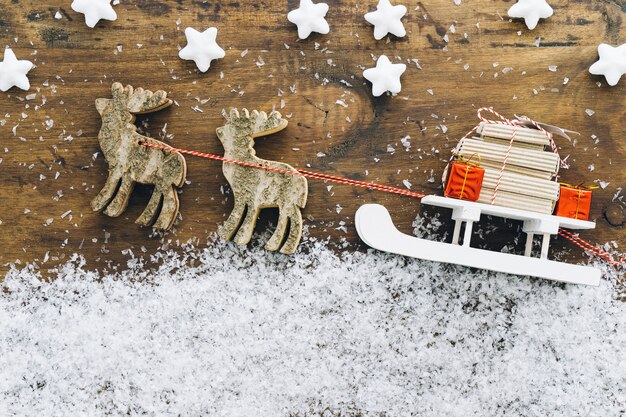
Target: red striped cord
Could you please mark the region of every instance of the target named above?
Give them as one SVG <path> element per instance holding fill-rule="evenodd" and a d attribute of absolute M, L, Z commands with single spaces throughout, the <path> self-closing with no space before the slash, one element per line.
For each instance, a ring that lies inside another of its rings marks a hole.
<path fill-rule="evenodd" d="M 619 267 L 626 263 L 626 256 L 614 260 L 612 256 L 607 252 L 599 246 L 595 246 L 581 238 L 577 235 L 563 228 L 559 228 L 559 235 L 564 238 L 568 240 L 572 243 L 586 251 L 604 260 L 608 263 L 615 268 Z"/>
<path fill-rule="evenodd" d="M 291 175 L 296 175 L 341 184 L 352 185 L 352 186 L 370 189 L 417 198 L 424 198 L 425 194 L 390 186 L 375 183 L 356 180 L 300 169 L 293 170 L 268 166 L 260 165 L 248 162 L 235 160 L 214 154 L 176 148 L 166 145 L 161 145 L 145 142 L 141 142 L 140 144 L 147 147 L 185 154 L 229 163 L 256 169 L 261 169 Z"/>

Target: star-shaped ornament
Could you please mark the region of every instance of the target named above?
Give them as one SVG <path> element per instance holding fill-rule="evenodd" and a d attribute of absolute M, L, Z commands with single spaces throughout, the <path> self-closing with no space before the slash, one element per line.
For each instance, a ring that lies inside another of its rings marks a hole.
<path fill-rule="evenodd" d="M 366 69 L 363 74 L 366 79 L 372 83 L 372 92 L 373 96 L 377 97 L 388 91 L 395 95 L 401 91 L 401 86 L 400 77 L 406 70 L 406 64 L 392 64 L 386 55 L 381 55 L 378 59 L 375 68 Z"/>
<path fill-rule="evenodd" d="M 407 8 L 403 5 L 399 5 L 393 6 L 389 0 L 379 0 L 376 11 L 365 14 L 365 19 L 370 23 L 374 25 L 374 36 L 376 40 L 380 40 L 390 33 L 398 37 L 404 37 L 406 33 L 404 26 L 401 21 L 401 19 L 407 12 Z"/>
<path fill-rule="evenodd" d="M 190 27 L 185 29 L 185 35 L 187 40 L 187 44 L 179 53 L 179 58 L 186 60 L 193 60 L 201 72 L 206 72 L 210 67 L 212 60 L 217 59 L 222 59 L 225 55 L 225 51 L 216 43 L 216 38 L 218 30 L 214 27 L 209 28 L 202 33 Z"/>
<path fill-rule="evenodd" d="M 616 47 L 606 44 L 600 44 L 598 47 L 599 60 L 592 65 L 589 69 L 589 73 L 596 75 L 604 75 L 609 85 L 614 87 L 618 83 L 622 75 L 626 74 L 626 43 Z"/>
<path fill-rule="evenodd" d="M 526 26 L 531 30 L 535 29 L 538 23 L 540 18 L 546 19 L 553 15 L 553 8 L 544 0 L 519 0 L 516 4 L 511 7 L 508 12 L 509 17 L 516 18 L 524 18 Z"/>
<path fill-rule="evenodd" d="M 5 92 L 14 86 L 27 91 L 30 87 L 30 82 L 26 75 L 34 66 L 32 62 L 27 60 L 19 60 L 11 49 L 7 47 L 4 53 L 4 60 L 0 64 L 0 91 Z"/>
<path fill-rule="evenodd" d="M 72 10 L 85 15 L 85 22 L 90 28 L 94 28 L 101 19 L 113 21 L 117 20 L 117 15 L 111 4 L 111 0 L 74 0 L 71 5 Z"/>
<path fill-rule="evenodd" d="M 315 4 L 310 0 L 300 0 L 300 7 L 288 13 L 288 20 L 292 23 L 296 24 L 298 28 L 298 35 L 300 39 L 306 39 L 313 31 L 321 34 L 328 34 L 330 29 L 325 17 L 330 7 L 325 3 L 319 3 Z"/>

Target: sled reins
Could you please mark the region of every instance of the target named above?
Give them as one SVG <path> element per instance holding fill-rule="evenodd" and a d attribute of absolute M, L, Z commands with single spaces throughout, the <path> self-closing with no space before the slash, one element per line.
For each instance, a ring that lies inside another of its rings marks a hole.
<path fill-rule="evenodd" d="M 292 170 L 256 164 L 244 161 L 231 159 L 220 155 L 184 149 L 142 141 L 138 144 L 146 147 L 184 154 L 227 163 L 251 168 L 276 172 L 289 175 L 300 176 L 335 183 L 411 197 L 419 199 L 424 198 L 426 194 L 376 183 L 363 181 L 295 168 Z M 592 244 L 563 228 L 559 228 L 559 235 L 584 250 L 604 260 L 615 268 L 620 266 L 626 262 L 626 256 L 616 260 L 607 252 L 601 248 Z M 478 112 L 478 117 L 482 122 L 497 124 L 517 125 L 521 121 L 515 120 L 511 121 L 495 111 L 491 108 L 480 108 Z M 529 122 L 539 130 L 543 132 L 548 136 L 553 151 L 559 155 L 551 133 L 543 129 L 537 122 L 524 116 L 524 120 Z M 486 110 L 500 119 L 496 121 L 484 118 L 481 113 Z M 463 137 L 465 138 L 474 133 L 478 129 L 477 125 Z M 561 166 L 568 167 L 566 163 L 559 158 Z"/>
<path fill-rule="evenodd" d="M 362 181 L 299 169 L 292 170 L 250 163 L 243 161 L 235 160 L 214 154 L 182 149 L 165 145 L 161 145 L 144 142 L 140 142 L 140 144 L 147 147 L 185 154 L 247 167 L 252 168 L 276 172 L 296 176 L 296 175 L 335 183 L 348 185 L 412 197 L 420 199 L 426 196 L 425 194 L 390 186 L 369 182 Z"/>

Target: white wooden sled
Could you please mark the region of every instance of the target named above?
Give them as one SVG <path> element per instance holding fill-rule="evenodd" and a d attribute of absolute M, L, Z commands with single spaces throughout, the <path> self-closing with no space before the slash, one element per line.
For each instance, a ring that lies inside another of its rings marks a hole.
<path fill-rule="evenodd" d="M 369 246 L 378 250 L 428 260 L 462 265 L 512 274 L 524 275 L 575 284 L 598 285 L 601 277 L 601 271 L 595 268 L 558 262 L 547 259 L 550 237 L 558 233 L 559 227 L 582 230 L 595 228 L 595 223 L 586 221 L 530 212 L 522 210 L 471 202 L 436 196 L 427 196 L 421 200 L 423 204 L 449 208 L 453 209 L 452 218 L 456 222 L 451 244 L 426 240 L 407 235 L 397 230 L 386 208 L 377 204 L 367 204 L 358 209 L 355 220 L 356 228 L 361 239 Z M 520 255 L 496 252 L 470 247 L 473 224 L 480 220 L 481 214 L 490 215 L 523 221 L 523 230 L 527 235 L 525 255 Z M 532 257 L 532 243 L 535 233 L 543 236 L 542 245 L 539 257 Z M 465 223 L 463 242 L 459 244 L 462 223 Z"/>

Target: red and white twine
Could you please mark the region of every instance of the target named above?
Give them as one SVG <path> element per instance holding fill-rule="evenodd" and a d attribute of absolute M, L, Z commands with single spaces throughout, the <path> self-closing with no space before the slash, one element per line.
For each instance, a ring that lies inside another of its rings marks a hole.
<path fill-rule="evenodd" d="M 502 166 L 499 173 L 492 197 L 491 202 L 492 205 L 495 205 L 497 196 L 504 174 L 513 145 L 516 138 L 518 126 L 515 125 L 509 144 L 504 157 Z"/>
<path fill-rule="evenodd" d="M 246 167 L 276 172 L 284 174 L 301 176 L 320 180 L 363 188 L 376 190 L 401 195 L 417 198 L 423 198 L 425 194 L 390 186 L 375 183 L 356 180 L 300 169 L 293 170 L 252 163 L 243 161 L 235 160 L 214 154 L 176 148 L 166 145 L 162 145 L 146 142 L 141 142 L 142 146 L 174 152 L 215 160 Z"/>

